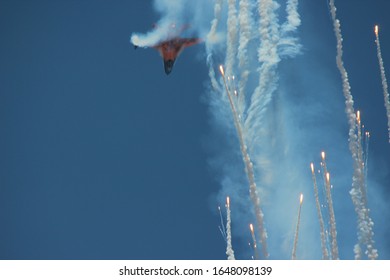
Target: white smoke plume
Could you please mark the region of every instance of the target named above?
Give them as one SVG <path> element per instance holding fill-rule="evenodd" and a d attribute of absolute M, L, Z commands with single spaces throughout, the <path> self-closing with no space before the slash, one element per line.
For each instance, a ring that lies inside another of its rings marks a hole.
<path fill-rule="evenodd" d="M 297 222 L 296 227 L 294 240 L 293 245 L 292 255 L 292 259 L 294 260 L 298 257 L 296 255 L 298 243 L 299 231 L 300 224 L 301 214 L 303 200 L 303 196 L 301 193 L 300 200 L 300 204 L 298 214 Z"/>
<path fill-rule="evenodd" d="M 329 259 L 329 256 L 326 244 L 326 239 L 325 228 L 321 210 L 321 205 L 319 199 L 319 195 L 316 177 L 313 163 L 311 163 L 312 180 L 313 180 L 314 191 L 316 206 L 318 218 L 320 226 L 321 247 L 322 249 L 322 258 L 326 260 L 327 259 Z"/>
<path fill-rule="evenodd" d="M 239 96 L 238 101 L 238 109 L 241 115 L 245 109 L 245 96 L 246 84 L 250 73 L 248 57 L 248 45 L 252 37 L 252 28 L 253 24 L 251 0 L 240 0 L 239 3 L 239 30 L 240 28 L 239 37 L 239 44 L 237 52 L 238 59 L 238 63 L 240 70 L 241 74 L 239 82 L 238 93 Z"/>
<path fill-rule="evenodd" d="M 228 0 L 228 7 L 227 30 L 227 37 L 226 50 L 225 69 L 226 75 L 229 77 L 234 76 L 233 67 L 236 63 L 236 57 L 238 42 L 238 24 L 236 4 L 237 4 L 236 0 Z"/>
<path fill-rule="evenodd" d="M 388 86 L 385 72 L 384 63 L 382 57 L 380 44 L 379 35 L 379 27 L 375 26 L 376 41 L 377 49 L 377 53 L 379 64 L 381 77 L 383 90 L 384 98 L 384 102 L 386 110 L 388 122 L 388 126 L 389 144 L 390 142 L 390 96 L 388 90 Z"/>
<path fill-rule="evenodd" d="M 214 91 L 218 92 L 220 91 L 220 87 L 218 82 L 216 79 L 212 57 L 213 53 L 212 54 L 213 45 L 219 42 L 219 37 L 217 31 L 218 26 L 221 15 L 222 6 L 223 0 L 217 0 L 215 1 L 214 10 L 214 18 L 211 23 L 211 27 L 210 30 L 207 35 L 205 43 L 206 50 L 207 56 L 207 63 L 209 67 L 209 75 L 211 82 L 212 88 L 213 86 Z"/>
<path fill-rule="evenodd" d="M 345 100 L 347 118 L 349 125 L 349 148 L 352 155 L 353 165 L 353 169 L 352 188 L 350 192 L 357 216 L 358 224 L 358 240 L 360 247 L 365 244 L 367 248 L 367 254 L 370 259 L 376 259 L 378 255 L 376 250 L 373 246 L 373 230 L 372 232 L 373 222 L 369 216 L 369 212 L 364 201 L 362 190 L 363 189 L 362 182 L 364 182 L 364 174 L 363 167 L 364 163 L 360 160 L 362 157 L 359 153 L 358 142 L 359 140 L 356 131 L 357 125 L 354 108 L 354 103 L 352 95 L 347 72 L 344 66 L 342 57 L 343 53 L 342 44 L 343 38 L 342 38 L 340 21 L 337 18 L 334 0 L 330 0 L 330 10 L 333 22 L 335 35 L 337 42 L 337 50 L 336 63 L 341 75 Z M 359 259 L 360 255 L 356 253 L 355 258 Z M 354 252 L 361 252 L 357 248 Z"/>
<path fill-rule="evenodd" d="M 230 203 L 230 199 L 231 198 L 227 197 L 226 209 L 227 213 L 226 233 L 226 240 L 227 244 L 226 253 L 229 261 L 230 260 L 235 260 L 234 251 L 232 245 L 231 223 L 231 216 Z"/>

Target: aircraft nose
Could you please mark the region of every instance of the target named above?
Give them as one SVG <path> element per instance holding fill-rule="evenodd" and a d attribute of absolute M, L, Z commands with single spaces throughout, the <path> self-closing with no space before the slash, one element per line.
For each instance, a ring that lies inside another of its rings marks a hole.
<path fill-rule="evenodd" d="M 174 62 L 174 60 L 164 60 L 164 66 L 165 72 L 168 76 L 170 74 L 173 68 Z"/>

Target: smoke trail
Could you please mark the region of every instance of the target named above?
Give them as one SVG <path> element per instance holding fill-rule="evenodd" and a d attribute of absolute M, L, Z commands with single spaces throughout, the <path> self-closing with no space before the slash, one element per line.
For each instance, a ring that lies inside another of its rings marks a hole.
<path fill-rule="evenodd" d="M 360 184 L 362 196 L 363 209 L 364 217 L 364 222 L 363 226 L 364 226 L 366 230 L 365 235 L 365 243 L 367 247 L 366 253 L 369 259 L 376 259 L 378 256 L 377 251 L 374 247 L 373 235 L 374 235 L 372 227 L 373 227 L 373 223 L 369 215 L 369 211 L 370 211 L 367 207 L 367 183 L 366 179 L 367 173 L 367 153 L 365 159 L 363 149 L 363 141 L 361 129 L 361 124 L 360 111 L 357 111 L 357 116 L 356 114 L 357 122 L 358 144 L 359 158 L 359 162 L 364 172 Z M 368 144 L 365 149 L 368 151 Z M 368 139 L 367 133 L 366 136 Z"/>
<path fill-rule="evenodd" d="M 231 94 L 226 83 L 225 74 L 222 66 L 220 66 L 220 71 L 222 75 L 225 88 L 229 101 L 238 137 L 245 166 L 247 176 L 249 184 L 250 197 L 255 209 L 255 214 L 260 234 L 261 243 L 262 247 L 262 251 L 264 258 L 268 258 L 267 245 L 266 243 L 267 235 L 264 225 L 263 216 L 264 216 L 261 208 L 260 201 L 255 180 L 253 168 L 253 164 L 250 159 L 247 147 L 245 143 L 241 125 Z"/>
<path fill-rule="evenodd" d="M 367 191 L 367 184 L 368 166 L 369 148 L 369 142 L 370 134 L 367 130 L 365 133 L 365 149 L 364 156 L 365 154 L 364 165 L 364 174 L 366 181 L 365 185 L 366 187 L 366 193 Z"/>
<path fill-rule="evenodd" d="M 319 196 L 317 183 L 315 174 L 314 169 L 314 165 L 312 162 L 311 164 L 312 180 L 313 180 L 315 199 L 316 205 L 318 218 L 320 225 L 320 233 L 321 241 L 322 255 L 324 260 L 329 259 L 329 256 L 328 251 L 326 245 L 326 239 L 324 223 L 321 210 L 321 206 L 319 200 Z"/>
<path fill-rule="evenodd" d="M 330 223 L 331 243 L 331 251 L 332 259 L 337 260 L 335 259 L 339 259 L 338 251 L 337 238 L 336 222 L 335 217 L 333 205 L 333 201 L 331 193 L 330 175 L 328 171 L 326 174 L 326 186 L 325 184 L 326 190 L 326 194 L 328 206 L 329 215 L 330 219 Z"/>
<path fill-rule="evenodd" d="M 227 214 L 226 233 L 227 234 L 226 237 L 227 237 L 226 242 L 227 240 L 227 246 L 226 253 L 228 257 L 228 260 L 235 260 L 234 251 L 232 247 L 231 225 L 231 219 L 230 200 L 228 196 L 227 198 L 226 204 Z"/>
<path fill-rule="evenodd" d="M 158 1 L 154 1 L 154 5 L 155 9 L 163 15 L 163 16 L 158 22 L 153 30 L 145 34 L 133 33 L 130 38 L 131 43 L 139 47 L 151 47 L 164 40 L 169 39 L 169 37 L 173 36 L 172 32 L 172 24 L 178 24 L 182 23 L 181 16 L 183 13 L 185 6 L 184 1 L 164 1 L 160 0 Z"/>
<path fill-rule="evenodd" d="M 331 253 L 332 259 L 338 259 L 338 253 L 337 236 L 336 223 L 333 205 L 333 201 L 331 193 L 330 175 L 327 169 L 327 167 L 325 159 L 325 152 L 321 152 L 324 181 L 324 183 L 326 194 L 326 199 L 328 206 L 329 217 L 330 221 L 331 247 Z"/>
<path fill-rule="evenodd" d="M 219 227 L 221 234 L 225 241 L 227 240 L 226 232 L 223 220 L 222 213 L 219 205 L 218 208 L 220 219 L 221 226 L 219 226 Z"/>
<path fill-rule="evenodd" d="M 282 25 L 281 29 L 281 33 L 279 45 L 279 52 L 281 56 L 288 56 L 292 57 L 299 53 L 301 46 L 298 42 L 297 38 L 290 33 L 296 32 L 301 23 L 300 16 L 298 12 L 298 0 L 288 0 L 286 7 L 287 21 Z"/>
<path fill-rule="evenodd" d="M 381 76 L 383 90 L 384 98 L 384 102 L 387 114 L 388 122 L 388 126 L 389 142 L 390 144 L 390 98 L 388 90 L 388 86 L 386 77 L 385 72 L 384 65 L 381 52 L 379 36 L 379 28 L 377 24 L 375 27 L 376 41 L 377 49 L 377 53 L 379 64 Z"/>
<path fill-rule="evenodd" d="M 241 70 L 241 76 L 239 82 L 239 91 L 238 108 L 241 114 L 244 112 L 245 106 L 245 95 L 246 85 L 250 72 L 248 66 L 248 44 L 251 38 L 251 25 L 253 24 L 252 19 L 251 8 L 251 4 L 250 0 L 241 0 L 239 3 L 239 23 L 240 31 L 239 35 L 238 58 L 239 66 Z"/>
<path fill-rule="evenodd" d="M 301 194 L 300 197 L 300 204 L 298 214 L 298 216 L 296 228 L 294 241 L 292 253 L 292 259 L 294 260 L 296 259 L 296 255 L 298 240 L 299 231 L 300 221 L 301 211 L 303 200 L 303 194 Z"/>
<path fill-rule="evenodd" d="M 220 91 L 219 83 L 217 81 L 215 75 L 214 67 L 212 57 L 212 45 L 219 41 L 218 40 L 217 29 L 218 26 L 222 8 L 222 0 L 217 0 L 215 1 L 214 10 L 214 18 L 211 22 L 211 27 L 209 32 L 207 35 L 207 39 L 205 43 L 207 56 L 207 63 L 209 67 L 209 76 L 211 81 L 212 87 L 213 87 L 215 91 Z"/>
<path fill-rule="evenodd" d="M 354 205 L 355 211 L 357 213 L 358 227 L 358 240 L 360 248 L 362 244 L 366 244 L 367 248 L 367 255 L 371 258 L 377 258 L 377 250 L 372 247 L 373 242 L 372 238 L 373 234 L 372 229 L 373 223 L 368 215 L 368 210 L 364 204 L 362 197 L 362 188 L 360 183 L 364 182 L 362 166 L 361 162 L 359 162 L 358 149 L 358 141 L 356 133 L 356 122 L 354 110 L 354 104 L 352 95 L 350 91 L 350 86 L 347 72 L 344 66 L 342 58 L 343 51 L 342 48 L 342 39 L 340 23 L 336 16 L 336 8 L 333 0 L 330 0 L 330 10 L 333 22 L 334 30 L 337 42 L 337 50 L 336 63 L 341 75 L 343 86 L 343 92 L 345 99 L 347 117 L 349 125 L 349 148 L 352 155 L 353 165 L 352 189 L 349 191 Z M 355 252 L 355 259 L 360 258 L 359 251 L 357 248 Z"/>
<path fill-rule="evenodd" d="M 233 70 L 233 66 L 235 63 L 236 53 L 237 49 L 238 29 L 237 30 L 238 25 L 236 5 L 236 0 L 228 0 L 228 8 L 227 31 L 227 46 L 226 50 L 225 71 L 227 76 L 231 76 L 234 75 Z"/>
<path fill-rule="evenodd" d="M 254 259 L 257 260 L 259 259 L 259 255 L 257 249 L 257 241 L 255 236 L 253 224 L 248 225 L 250 226 L 250 230 L 252 239 L 254 254 Z"/>
<path fill-rule="evenodd" d="M 287 21 L 283 24 L 282 29 L 282 34 L 289 32 L 296 31 L 296 29 L 300 26 L 301 22 L 299 14 L 297 10 L 298 8 L 298 0 L 288 0 L 286 5 Z"/>
<path fill-rule="evenodd" d="M 363 171 L 364 171 L 362 176 L 359 178 L 362 180 L 359 184 L 361 188 L 362 197 L 363 203 L 366 207 L 367 203 L 366 186 L 365 174 L 366 174 L 364 167 L 365 169 L 364 162 L 363 147 L 362 140 L 363 142 L 362 135 L 361 120 L 360 115 L 360 111 L 357 111 L 356 115 L 357 127 L 357 134 L 358 142 L 357 140 L 358 148 L 358 160 L 361 167 Z"/>
<path fill-rule="evenodd" d="M 260 39 L 260 45 L 258 49 L 258 61 L 260 65 L 258 72 L 259 72 L 259 83 L 252 95 L 251 102 L 247 111 L 247 117 L 245 121 L 245 127 L 248 132 L 248 138 L 251 139 L 251 147 L 254 143 L 259 141 L 259 132 L 263 123 L 263 116 L 266 110 L 267 106 L 271 100 L 272 94 L 275 91 L 278 78 L 276 74 L 276 67 L 280 60 L 277 50 L 277 46 L 279 39 L 279 26 L 275 11 L 280 7 L 277 3 L 271 0 L 258 0 L 259 26 L 258 30 Z"/>

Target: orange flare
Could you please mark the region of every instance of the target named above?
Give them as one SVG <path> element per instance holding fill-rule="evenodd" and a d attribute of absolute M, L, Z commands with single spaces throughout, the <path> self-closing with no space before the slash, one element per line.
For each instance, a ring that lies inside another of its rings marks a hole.
<path fill-rule="evenodd" d="M 378 25 L 375 25 L 375 29 L 374 30 L 376 35 L 378 35 L 379 31 L 379 29 Z"/>
<path fill-rule="evenodd" d="M 310 164 L 312 173 L 314 173 L 314 164 L 312 163 Z"/>
<path fill-rule="evenodd" d="M 322 160 L 325 160 L 325 152 L 324 151 L 322 152 L 321 153 Z"/>
<path fill-rule="evenodd" d="M 248 225 L 250 226 L 250 229 L 251 233 L 255 233 L 254 232 L 253 224 Z"/>
<path fill-rule="evenodd" d="M 230 208 L 230 199 L 228 195 L 226 199 L 227 205 L 227 207 Z"/>
<path fill-rule="evenodd" d="M 223 66 L 221 65 L 220 64 L 219 69 L 223 77 L 225 75 L 224 72 Z"/>
<path fill-rule="evenodd" d="M 326 179 L 328 183 L 330 180 L 330 175 L 328 171 L 326 174 Z"/>
<path fill-rule="evenodd" d="M 356 114 L 356 117 L 359 124 L 360 122 L 360 111 L 358 110 Z"/>

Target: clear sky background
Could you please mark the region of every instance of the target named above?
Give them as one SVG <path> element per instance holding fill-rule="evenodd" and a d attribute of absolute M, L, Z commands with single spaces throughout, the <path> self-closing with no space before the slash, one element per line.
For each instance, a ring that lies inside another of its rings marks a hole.
<path fill-rule="evenodd" d="M 0 0 L 0 259 L 225 259 L 225 243 L 218 229 L 217 205 L 222 205 L 218 169 L 210 163 L 222 153 L 218 145 L 231 140 L 222 137 L 210 120 L 210 108 L 207 101 L 208 73 L 203 44 L 185 50 L 176 63 L 172 73 L 168 77 L 164 72 L 162 60 L 154 49 L 134 50 L 129 41 L 132 32 L 146 32 L 159 18 L 150 1 L 101 1 L 47 1 Z M 386 68 L 390 67 L 390 24 L 388 16 L 390 4 L 387 0 L 361 1 L 336 1 L 344 39 L 344 58 L 357 108 L 362 111 L 364 124 L 371 132 L 369 173 L 376 196 L 382 198 L 370 206 L 375 224 L 375 231 L 380 258 L 390 259 L 389 227 L 390 147 L 387 136 L 387 125 L 373 29 L 379 23 L 383 58 Z M 334 90 L 328 97 L 337 103 L 337 112 L 327 111 L 329 118 L 340 118 L 340 146 L 347 147 L 347 129 L 340 78 L 335 62 L 336 44 L 327 1 L 301 0 L 299 11 L 303 22 L 298 35 L 303 45 L 302 54 L 290 65 L 284 65 L 284 80 L 288 81 L 288 73 L 300 73 L 299 77 L 305 77 L 305 73 L 318 68 L 318 80 L 334 80 Z M 339 241 L 344 258 L 351 258 L 355 235 L 349 241 L 340 228 Z M 250 239 L 249 230 L 236 239 L 238 257 L 247 258 L 245 242 Z M 340 218 L 339 227 L 356 228 L 355 216 Z M 340 205 L 353 205 L 348 195 L 346 200 L 335 200 Z M 343 161 L 334 174 L 343 173 Z M 318 151 L 325 149 L 332 151 L 332 147 L 318 146 Z M 343 210 L 336 207 L 336 217 Z M 297 82 L 291 76 L 292 87 Z M 300 98 L 296 94 L 286 98 Z M 346 194 L 351 186 L 344 186 Z"/>

